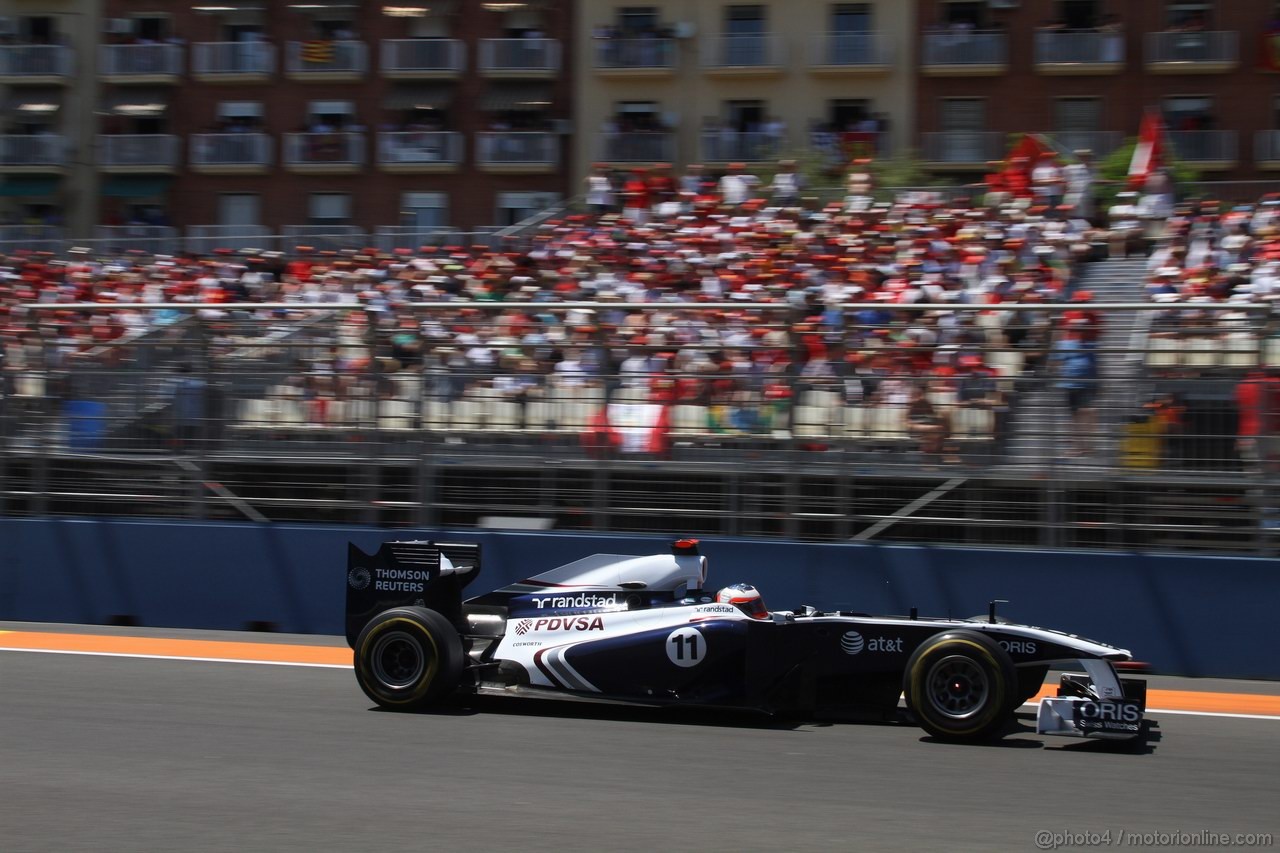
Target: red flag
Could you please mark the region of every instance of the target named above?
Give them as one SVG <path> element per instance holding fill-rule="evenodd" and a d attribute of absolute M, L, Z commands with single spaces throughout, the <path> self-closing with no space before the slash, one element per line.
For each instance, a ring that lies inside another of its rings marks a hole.
<path fill-rule="evenodd" d="M 1002 179 L 1005 190 L 1017 197 L 1029 197 L 1031 193 L 1031 174 L 1038 162 L 1046 156 L 1055 156 L 1055 151 L 1041 140 L 1039 135 L 1028 133 L 1023 135 L 1007 154 Z"/>
<path fill-rule="evenodd" d="M 1265 71 L 1280 72 L 1280 31 L 1273 28 L 1265 32 L 1261 36 L 1259 56 L 1259 68 Z"/>
<path fill-rule="evenodd" d="M 1162 121 L 1157 110 L 1149 109 L 1145 114 L 1141 124 L 1138 141 L 1133 153 L 1128 171 L 1129 185 L 1131 189 L 1141 188 L 1153 171 L 1164 165 L 1163 146 L 1164 129 Z"/>

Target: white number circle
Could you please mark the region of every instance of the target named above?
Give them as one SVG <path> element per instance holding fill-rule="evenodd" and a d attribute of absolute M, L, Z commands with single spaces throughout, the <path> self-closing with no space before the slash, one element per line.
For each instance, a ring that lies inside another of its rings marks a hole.
<path fill-rule="evenodd" d="M 704 636 L 696 629 L 691 627 L 682 627 L 672 632 L 668 637 L 666 643 L 666 653 L 670 661 L 680 667 L 691 667 L 700 663 L 706 654 L 706 644 Z"/>

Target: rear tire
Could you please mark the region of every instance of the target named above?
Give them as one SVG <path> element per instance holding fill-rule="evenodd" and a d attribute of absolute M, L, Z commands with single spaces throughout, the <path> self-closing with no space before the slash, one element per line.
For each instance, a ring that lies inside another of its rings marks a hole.
<path fill-rule="evenodd" d="M 960 630 L 945 632 L 931 637 L 915 650 L 906 664 L 903 689 L 907 705 L 923 729 L 936 738 L 950 741 L 973 742 L 990 739 L 1002 732 L 1012 719 L 1012 703 L 1018 694 L 1018 680 L 1008 654 L 993 641 L 979 633 Z"/>
<path fill-rule="evenodd" d="M 382 707 L 400 710 L 419 710 L 436 704 L 456 690 L 463 670 L 463 650 L 457 629 L 440 613 L 420 607 L 402 607 L 385 611 L 374 618 L 362 629 L 355 644 L 355 671 L 358 683 L 368 697 Z"/>

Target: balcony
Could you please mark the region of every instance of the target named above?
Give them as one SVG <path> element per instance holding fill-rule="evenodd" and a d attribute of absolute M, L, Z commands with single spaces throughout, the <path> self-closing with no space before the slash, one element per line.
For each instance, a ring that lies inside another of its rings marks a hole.
<path fill-rule="evenodd" d="M 888 73 L 891 69 L 891 58 L 887 41 L 880 33 L 868 32 L 834 32 L 819 34 L 813 41 L 810 62 L 810 73 L 824 75 L 871 75 Z"/>
<path fill-rule="evenodd" d="M 719 35 L 707 37 L 703 45 L 703 65 L 708 74 L 719 76 L 768 76 L 782 73 L 785 60 L 783 45 L 778 37 L 770 35 Z"/>
<path fill-rule="evenodd" d="M 1118 131 L 1057 131 L 1047 133 L 1060 148 L 1067 151 L 1087 150 L 1092 152 L 1098 159 L 1104 158 L 1120 147 L 1124 136 Z"/>
<path fill-rule="evenodd" d="M 1239 33 L 1234 31 L 1192 31 L 1188 32 L 1155 32 L 1146 34 L 1145 50 L 1146 67 L 1148 72 L 1156 74 L 1208 74 L 1225 73 L 1233 70 L 1238 66 Z"/>
<path fill-rule="evenodd" d="M 450 79 L 459 76 L 465 67 L 466 53 L 464 44 L 458 40 L 446 39 L 398 39 L 381 41 L 381 74 L 388 79 Z"/>
<path fill-rule="evenodd" d="M 1254 146 L 1255 161 L 1259 169 L 1276 170 L 1280 169 L 1280 130 L 1262 130 L 1255 135 Z"/>
<path fill-rule="evenodd" d="M 930 76 L 995 76 L 1007 71 L 1007 38 L 1004 33 L 990 32 L 962 32 L 926 32 L 922 46 L 921 73 Z"/>
<path fill-rule="evenodd" d="M 750 163 L 776 161 L 781 154 L 785 140 L 782 136 L 758 132 L 742 132 L 730 130 L 704 131 L 701 136 L 701 158 L 704 163 L 711 164 L 739 161 Z"/>
<path fill-rule="evenodd" d="M 172 255 L 178 252 L 181 242 L 177 228 L 169 226 L 124 225 L 120 226 L 94 226 L 94 239 L 99 248 L 115 252 L 136 251 L 152 255 L 161 254 Z"/>
<path fill-rule="evenodd" d="M 272 160 L 272 141 L 269 135 L 261 133 L 212 133 L 192 135 L 190 139 L 189 163 L 191 171 L 204 174 L 263 174 L 269 171 Z"/>
<path fill-rule="evenodd" d="M 479 47 L 479 70 L 482 75 L 492 78 L 552 78 L 558 75 L 561 59 L 561 45 L 557 39 L 520 39 L 481 39 Z"/>
<path fill-rule="evenodd" d="M 560 158 L 560 147 L 557 135 L 549 132 L 483 132 L 476 135 L 476 155 L 478 169 L 489 172 L 518 173 L 551 173 L 557 170 Z"/>
<path fill-rule="evenodd" d="M 632 37 L 632 38 L 595 39 L 595 67 L 599 76 L 641 77 L 664 76 L 674 73 L 677 63 L 677 44 L 674 39 L 660 38 Z"/>
<path fill-rule="evenodd" d="M 128 44 L 124 45 L 104 45 L 99 48 L 99 77 L 104 83 L 119 84 L 141 83 L 146 84 L 175 84 L 179 82 L 183 68 L 183 48 L 174 44 Z"/>
<path fill-rule="evenodd" d="M 61 173 L 69 162 L 68 139 L 60 135 L 0 135 L 0 171 L 9 174 L 34 173 Z"/>
<path fill-rule="evenodd" d="M 367 69 L 368 52 L 366 43 L 356 40 L 336 41 L 310 41 L 304 42 L 292 41 L 287 43 L 285 73 L 290 80 L 311 82 L 359 82 L 364 79 Z"/>
<path fill-rule="evenodd" d="M 1090 76 L 1116 74 L 1123 71 L 1125 62 L 1124 49 L 1124 33 L 1117 32 L 1067 31 L 1046 31 L 1035 34 L 1035 65 L 1038 73 L 1048 75 L 1073 76 Z"/>
<path fill-rule="evenodd" d="M 35 225 L 2 225 L 0 229 L 0 253 L 11 253 L 19 251 L 47 251 L 57 253 L 65 252 L 67 245 L 65 229 L 57 226 Z"/>
<path fill-rule="evenodd" d="M 305 133 L 289 133 L 284 135 L 284 165 L 287 170 L 297 173 L 336 174 L 359 173 L 365 161 L 365 137 L 363 133 L 332 132 L 322 133 Z"/>
<path fill-rule="evenodd" d="M 675 159 L 675 134 L 667 131 L 651 131 L 647 132 L 625 132 L 607 135 L 602 140 L 601 161 L 615 164 L 668 162 Z"/>
<path fill-rule="evenodd" d="M 342 223 L 300 225 L 282 225 L 280 248 L 288 252 L 296 251 L 300 247 L 306 247 L 311 251 L 340 251 L 346 249 L 359 249 L 369 246 L 369 236 L 365 231 L 357 226 Z"/>
<path fill-rule="evenodd" d="M 97 164 L 100 171 L 108 173 L 123 174 L 168 173 L 175 172 L 178 166 L 180 141 L 176 135 L 150 134 L 119 134 L 115 135 L 99 135 L 97 139 Z"/>
<path fill-rule="evenodd" d="M 1228 130 L 1202 130 L 1198 131 L 1170 131 L 1168 137 L 1178 159 L 1202 171 L 1218 171 L 1232 169 L 1237 163 L 1237 132 Z"/>
<path fill-rule="evenodd" d="M 201 254 L 211 254 L 221 248 L 236 251 L 243 249 L 273 250 L 276 245 L 273 230 L 267 226 L 246 224 L 232 225 L 187 225 L 184 246 L 186 251 Z"/>
<path fill-rule="evenodd" d="M 383 132 L 378 134 L 377 160 L 380 171 L 398 173 L 436 173 L 456 171 L 462 162 L 464 155 L 463 135 L 455 132 L 410 132 Z"/>
<path fill-rule="evenodd" d="M 192 45 L 192 76 L 198 81 L 222 84 L 261 83 L 270 81 L 276 67 L 276 47 L 265 41 L 239 41 L 235 42 L 201 42 Z"/>
<path fill-rule="evenodd" d="M 970 171 L 984 168 L 989 161 L 1004 159 L 1007 142 L 1005 134 L 1000 132 L 976 131 L 945 131 L 921 133 L 921 157 L 927 167 L 936 170 Z"/>
<path fill-rule="evenodd" d="M 13 84 L 66 84 L 74 74 L 74 60 L 71 48 L 61 45 L 0 45 L 0 83 Z"/>

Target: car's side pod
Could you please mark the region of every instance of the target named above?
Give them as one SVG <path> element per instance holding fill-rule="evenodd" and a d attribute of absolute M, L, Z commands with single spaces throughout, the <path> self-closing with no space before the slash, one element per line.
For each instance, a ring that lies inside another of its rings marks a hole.
<path fill-rule="evenodd" d="M 349 542 L 347 568 L 345 631 L 348 644 L 353 645 L 362 628 L 379 613 L 398 606 L 418 606 L 437 611 L 455 625 L 461 625 L 462 590 L 479 575 L 481 564 L 480 545 L 475 543 L 439 543 L 428 541 L 384 542 L 372 556 Z"/>

